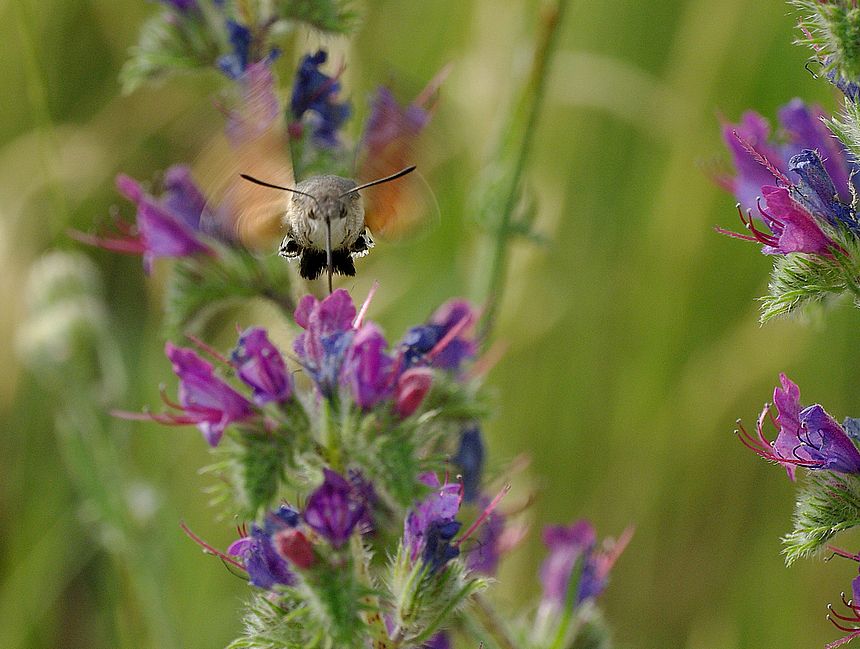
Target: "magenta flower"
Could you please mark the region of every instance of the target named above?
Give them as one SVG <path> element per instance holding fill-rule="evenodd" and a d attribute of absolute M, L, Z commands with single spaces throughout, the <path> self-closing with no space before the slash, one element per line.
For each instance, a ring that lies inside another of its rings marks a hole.
<path fill-rule="evenodd" d="M 378 327 L 372 323 L 365 323 L 355 334 L 345 355 L 341 372 L 341 381 L 350 388 L 355 403 L 364 410 L 370 410 L 394 391 L 392 371 L 394 361 L 386 353 L 387 342 Z"/>
<path fill-rule="evenodd" d="M 202 359 L 191 349 L 177 347 L 168 341 L 165 347 L 166 354 L 173 364 L 174 371 L 179 378 L 179 401 L 185 414 L 185 420 L 177 423 L 195 423 L 211 446 L 217 446 L 226 427 L 235 422 L 249 420 L 255 413 L 252 404 L 221 379 L 215 376 L 212 365 Z"/>
<path fill-rule="evenodd" d="M 337 473 L 329 469 L 324 469 L 324 483 L 309 496 L 303 516 L 306 524 L 330 542 L 333 547 L 339 548 L 348 540 L 358 523 L 365 514 L 366 505 L 348 481 Z"/>
<path fill-rule="evenodd" d="M 739 209 L 741 220 L 751 234 L 745 235 L 720 228 L 716 231 L 732 237 L 763 244 L 762 253 L 769 254 L 805 253 L 831 257 L 832 251 L 842 249 L 826 235 L 809 212 L 800 204 L 793 199 L 788 189 L 780 187 L 764 186 L 761 190 L 768 207 L 763 209 L 759 204 L 758 210 L 762 220 L 771 231 L 771 235 L 758 229 L 751 214 L 744 215 Z"/>
<path fill-rule="evenodd" d="M 213 254 L 213 250 L 199 238 L 197 231 L 205 206 L 202 196 L 191 180 L 185 167 L 177 166 L 168 170 L 165 176 L 167 190 L 160 200 L 144 192 L 137 181 L 123 174 L 117 176 L 116 183 L 120 192 L 137 206 L 136 227 L 120 221 L 116 224 L 121 236 L 111 237 L 94 236 L 74 231 L 69 233 L 79 241 L 115 252 L 126 254 L 143 255 L 144 270 L 149 274 L 154 259 L 164 257 L 180 258 L 203 254 Z M 199 208 L 201 212 L 194 213 Z"/>
<path fill-rule="evenodd" d="M 751 436 L 740 424 L 738 430 L 742 443 L 765 459 L 778 463 L 785 468 L 790 479 L 794 480 L 797 465 L 813 470 L 827 470 L 842 473 L 860 473 L 860 452 L 841 426 L 819 404 L 801 408 L 799 387 L 784 374 L 780 374 L 781 387 L 774 388 L 774 404 L 778 413 L 774 420 L 769 404 L 765 404 L 756 424 L 756 437 Z M 768 418 L 779 428 L 776 441 L 769 441 L 764 434 L 763 427 Z"/>
<path fill-rule="evenodd" d="M 336 390 L 344 357 L 355 333 L 353 326 L 356 315 L 356 311 L 349 293 L 343 289 L 338 289 L 321 301 L 310 295 L 306 295 L 299 301 L 294 315 L 296 323 L 306 331 L 294 340 L 294 351 L 324 396 L 332 396 Z"/>
<path fill-rule="evenodd" d="M 284 402 L 292 396 L 292 382 L 284 360 L 278 349 L 271 343 L 264 328 L 253 327 L 245 330 L 240 336 L 236 348 L 232 353 L 231 360 L 241 380 L 253 389 L 253 401 L 260 406 L 270 402 Z"/>

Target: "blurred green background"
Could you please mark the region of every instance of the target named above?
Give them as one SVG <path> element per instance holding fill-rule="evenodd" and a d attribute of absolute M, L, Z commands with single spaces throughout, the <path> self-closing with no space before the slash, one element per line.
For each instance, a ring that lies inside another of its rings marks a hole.
<path fill-rule="evenodd" d="M 490 376 L 498 408 L 486 431 L 494 467 L 523 452 L 531 455 L 530 482 L 517 481 L 521 496 L 537 486 L 530 543 L 513 552 L 494 592 L 502 605 L 521 612 L 538 592 L 541 525 L 588 516 L 606 536 L 634 523 L 638 529 L 602 600 L 620 647 L 705 649 L 820 646 L 839 635 L 824 618 L 826 601 L 835 601 L 857 572 L 848 561 L 807 561 L 784 568 L 778 538 L 788 529 L 795 490 L 782 472 L 745 451 L 731 433 L 737 416 L 751 424 L 782 370 L 800 383 L 804 403 L 821 402 L 838 418 L 860 414 L 856 369 L 860 358 L 860 314 L 842 302 L 823 318 L 758 325 L 755 299 L 765 288 L 770 263 L 754 247 L 714 234 L 713 224 L 735 226 L 734 201 L 711 184 L 705 170 L 723 154 L 717 114 L 734 120 L 749 106 L 772 118 L 778 106 L 797 95 L 835 107 L 832 89 L 803 70 L 806 52 L 792 45 L 793 22 L 784 3 L 737 0 L 614 0 L 574 3 L 564 25 L 527 179 L 542 207 L 536 226 L 551 238 L 550 246 L 515 245 L 497 333 L 508 349 Z M 62 399 L 89 398 L 76 383 L 77 359 L 60 374 L 38 376 L 39 353 L 50 354 L 51 323 L 34 321 L 25 304 L 39 299 L 25 281 L 32 263 L 48 250 L 81 248 L 64 234 L 69 226 L 91 231 L 119 202 L 112 179 L 119 170 L 146 179 L 173 163 L 191 159 L 219 125 L 211 108 L 217 77 L 182 77 L 120 98 L 116 76 L 153 2 L 0 0 L 0 76 L 4 81 L 0 113 L 0 344 L 0 647 L 220 647 L 237 634 L 246 585 L 202 553 L 178 529 L 182 519 L 219 548 L 234 538 L 229 524 L 215 522 L 198 469 L 210 459 L 196 430 L 92 421 L 92 438 L 69 435 Z M 487 238 L 460 206 L 490 156 L 508 105 L 527 73 L 541 3 L 510 0 L 376 0 L 362 3 L 363 27 L 352 41 L 302 36 L 302 47 L 327 46 L 348 58 L 345 86 L 361 116 L 374 84 L 394 78 L 410 97 L 445 62 L 454 65 L 430 133 L 431 184 L 440 203 L 441 222 L 421 239 L 396 246 L 381 245 L 359 267 L 359 278 L 345 285 L 362 295 L 375 277 L 382 285 L 372 313 L 393 339 L 450 295 L 483 299 L 479 249 Z M 103 275 L 105 313 L 99 313 L 100 335 L 119 342 L 99 362 L 125 361 L 127 376 L 105 377 L 116 404 L 131 409 L 158 402 L 158 383 L 171 380 L 159 327 L 165 265 L 146 281 L 138 260 L 87 249 Z M 242 321 L 272 319 L 263 306 Z M 296 60 L 288 54 L 280 64 L 285 74 Z M 840 543 L 856 551 L 856 536 Z M 107 507 L 116 519 L 95 515 Z"/>

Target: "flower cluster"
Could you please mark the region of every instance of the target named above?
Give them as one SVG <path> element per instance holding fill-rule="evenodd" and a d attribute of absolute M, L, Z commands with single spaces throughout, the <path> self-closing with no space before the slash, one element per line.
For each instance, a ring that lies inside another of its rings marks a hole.
<path fill-rule="evenodd" d="M 762 243 L 765 254 L 803 253 L 831 257 L 833 249 L 838 249 L 839 231 L 846 231 L 856 237 L 860 232 L 860 224 L 852 202 L 855 189 L 852 177 L 856 167 L 839 141 L 833 137 L 824 123 L 825 116 L 820 108 L 807 106 L 798 98 L 780 109 L 779 118 L 785 139 L 782 143 L 771 139 L 768 123 L 763 117 L 752 111 L 745 113 L 740 123 L 723 125 L 723 136 L 731 154 L 736 174 L 717 179 L 738 199 L 741 218 L 751 234 L 743 235 L 721 230 L 724 234 Z M 771 234 L 759 230 L 752 215 L 754 209 Z"/>
<path fill-rule="evenodd" d="M 136 223 L 117 222 L 118 235 L 73 233 L 76 239 L 111 251 L 141 255 L 148 274 L 156 259 L 173 258 L 165 311 L 172 326 L 164 350 L 178 382 L 175 398 L 162 391 L 163 411 L 115 412 L 121 418 L 198 428 L 211 450 L 212 501 L 240 522 L 239 537 L 222 552 L 181 525 L 202 548 L 246 575 L 252 591 L 245 618 L 245 633 L 231 648 L 331 646 L 354 648 L 450 647 L 454 630 L 477 637 L 468 601 L 483 609 L 489 621 L 498 617 L 480 596 L 508 552 L 523 539 L 526 528 L 515 509 L 505 509 L 509 485 L 487 474 L 482 420 L 488 411 L 477 359 L 484 342 L 477 337 L 478 309 L 463 299 L 449 300 L 391 344 L 379 324 L 367 318 L 376 286 L 358 308 L 346 289 L 330 290 L 328 296 L 295 295 L 288 267 L 273 254 L 273 238 L 282 236 L 283 197 L 273 199 L 272 187 L 287 187 L 316 174 L 341 174 L 364 184 L 412 167 L 416 140 L 429 121 L 446 71 L 442 69 L 412 101 L 402 106 L 386 86 L 376 90 L 362 136 L 350 140 L 344 129 L 353 111 L 340 83 L 343 63 L 332 65 L 325 49 L 298 57 L 294 81 L 288 91 L 279 90 L 275 63 L 291 41 L 281 37 L 302 24 L 329 34 L 347 32 L 355 21 L 347 0 L 230 3 L 217 0 L 162 0 L 161 12 L 150 21 L 123 74 L 126 91 L 149 79 L 192 69 L 215 69 L 225 89 L 217 104 L 224 115 L 226 142 L 241 168 L 201 190 L 187 165 L 171 166 L 153 190 L 123 174 L 116 179 L 121 194 L 136 206 Z M 583 628 L 589 637 L 607 638 L 591 607 L 629 534 L 613 546 L 598 547 L 593 529 L 585 521 L 546 531 L 550 554 L 540 576 L 546 587 L 539 620 L 570 648 Z M 258 296 L 271 300 L 294 326 L 292 345 L 283 349 L 274 343 L 286 332 L 254 326 L 241 330 L 233 349 L 223 354 L 193 334 L 220 305 Z M 373 233 L 398 234 L 411 224 L 398 215 L 416 189 L 405 183 L 380 185 L 365 200 L 365 226 Z M 509 637 L 529 637 L 533 623 L 509 618 L 486 627 L 502 646 L 510 646 Z M 562 646 L 548 636 L 534 639 L 534 647 Z"/>

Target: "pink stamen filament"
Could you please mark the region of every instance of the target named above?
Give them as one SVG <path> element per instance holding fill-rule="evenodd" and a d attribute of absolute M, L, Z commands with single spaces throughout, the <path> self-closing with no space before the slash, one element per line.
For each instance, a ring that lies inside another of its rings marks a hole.
<path fill-rule="evenodd" d="M 778 180 L 782 182 L 787 186 L 792 184 L 790 180 L 780 171 L 762 154 L 756 149 L 754 145 L 740 137 L 735 129 L 733 133 L 735 137 L 746 151 L 752 156 L 754 160 L 760 164 L 766 169 Z"/>
<path fill-rule="evenodd" d="M 181 529 L 197 544 L 204 549 L 204 551 L 218 557 L 224 561 L 236 567 L 245 572 L 247 572 L 245 566 L 228 555 L 216 549 L 204 541 L 190 530 L 183 520 L 180 524 Z"/>
<path fill-rule="evenodd" d="M 467 327 L 472 324 L 472 318 L 469 313 L 456 323 L 446 334 L 443 338 L 439 340 L 435 346 L 427 353 L 426 357 L 432 364 L 433 359 L 439 354 Z"/>
<path fill-rule="evenodd" d="M 511 484 L 506 484 L 462 536 L 453 543 L 453 547 L 458 547 L 474 533 L 486 520 L 495 509 L 504 497 L 511 491 Z"/>
<path fill-rule="evenodd" d="M 223 364 L 232 368 L 233 366 L 229 359 L 225 357 L 209 345 L 197 337 L 189 333 L 185 333 L 185 337 L 201 350 L 208 354 Z"/>
<path fill-rule="evenodd" d="M 855 633 L 860 631 L 857 627 L 845 627 L 840 624 L 828 614 L 826 617 L 834 626 L 842 631 L 849 633 Z"/>
<path fill-rule="evenodd" d="M 852 616 L 845 616 L 838 613 L 834 610 L 832 604 L 828 603 L 827 607 L 831 614 L 840 620 L 848 622 L 856 623 L 860 622 L 860 617 L 856 613 Z"/>
<path fill-rule="evenodd" d="M 375 279 L 370 289 L 367 296 L 353 322 L 353 328 L 358 329 L 362 324 L 369 307 L 371 301 L 377 291 L 380 283 Z"/>

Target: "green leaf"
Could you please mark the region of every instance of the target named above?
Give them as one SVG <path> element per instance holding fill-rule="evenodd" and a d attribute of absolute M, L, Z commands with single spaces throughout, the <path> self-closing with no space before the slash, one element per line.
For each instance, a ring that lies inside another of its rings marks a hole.
<path fill-rule="evenodd" d="M 246 250 L 221 246 L 216 256 L 181 259 L 175 265 L 166 291 L 166 325 L 168 337 L 175 337 L 188 331 L 199 332 L 217 315 L 227 309 L 257 297 L 268 299 L 290 317 L 295 307 L 291 292 L 291 274 L 287 263 L 275 254 L 259 257 Z"/>
<path fill-rule="evenodd" d="M 130 57 L 119 74 L 124 94 L 132 92 L 143 83 L 160 79 L 173 72 L 190 70 L 211 65 L 217 58 L 220 47 L 217 33 L 224 28 L 217 29 L 206 13 L 177 15 L 173 10 L 166 9 L 148 20 L 141 29 L 138 44 L 130 49 Z"/>
<path fill-rule="evenodd" d="M 860 525 L 860 477 L 822 471 L 808 473 L 806 483 L 799 492 L 794 515 L 794 530 L 783 538 L 783 550 L 787 566 L 799 558 L 809 556 L 822 548 L 827 541 L 838 532 Z"/>

